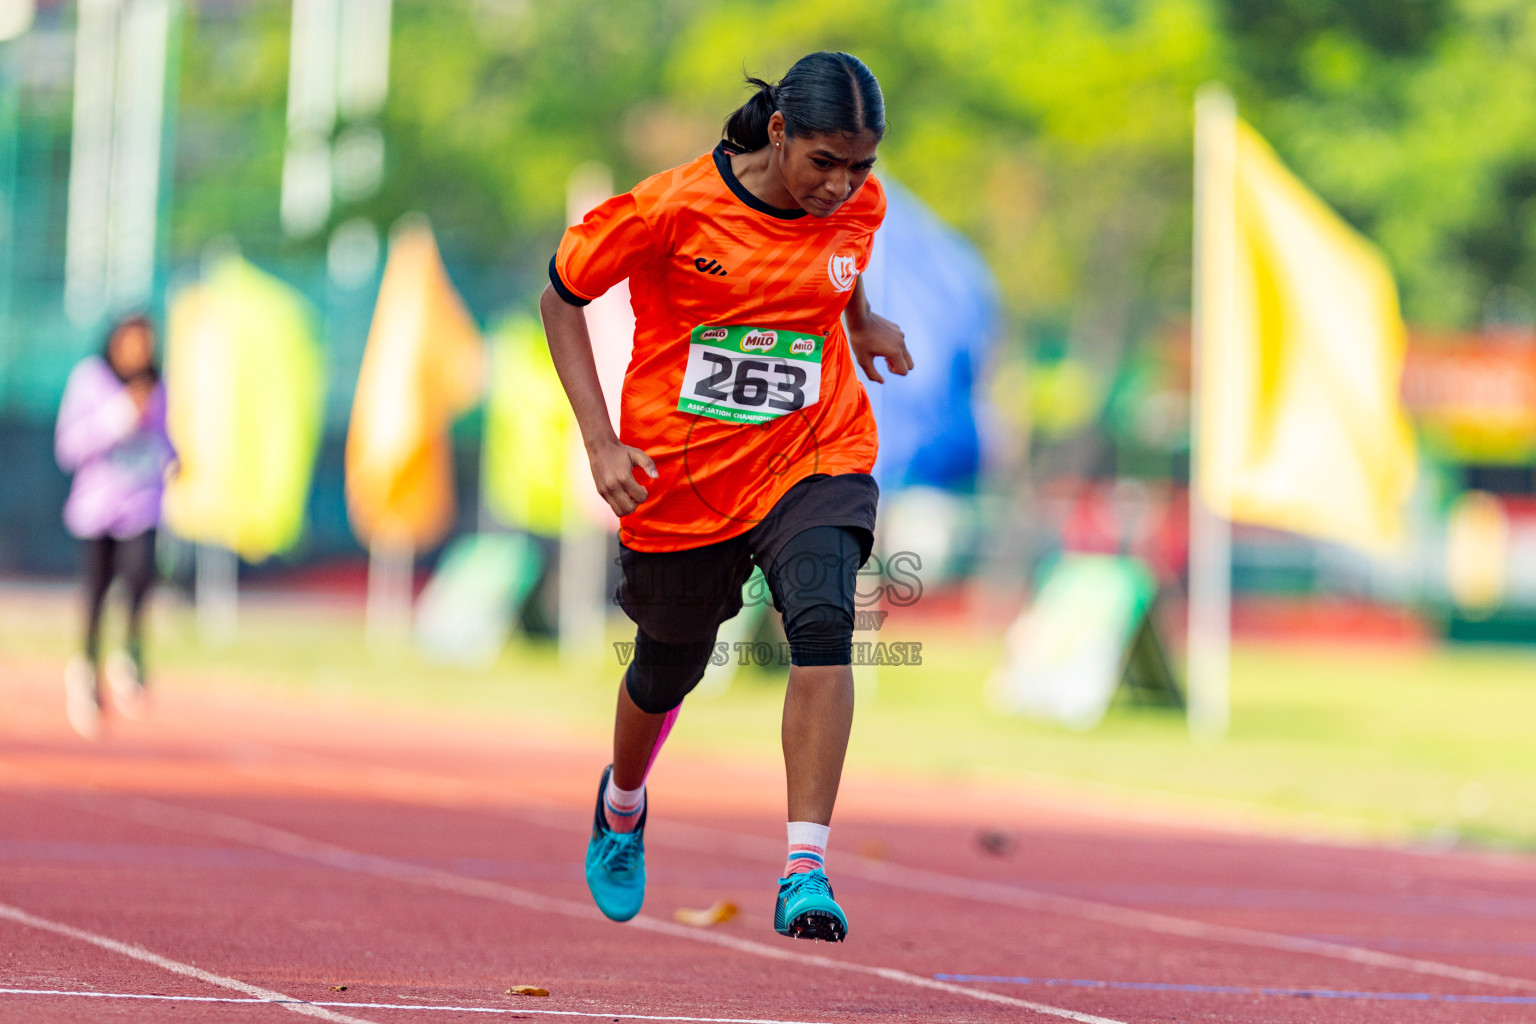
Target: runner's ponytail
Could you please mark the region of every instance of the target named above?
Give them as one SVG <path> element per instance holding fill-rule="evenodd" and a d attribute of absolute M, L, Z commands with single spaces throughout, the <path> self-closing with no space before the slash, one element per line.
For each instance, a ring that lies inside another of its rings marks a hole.
<path fill-rule="evenodd" d="M 724 138 L 734 147 L 743 152 L 754 151 L 769 145 L 768 127 L 771 116 L 777 108 L 776 88 L 764 80 L 748 76 L 745 82 L 757 88 L 755 95 L 729 117 L 724 128 Z"/>
<path fill-rule="evenodd" d="M 872 130 L 877 140 L 883 137 L 885 126 L 883 96 L 875 76 L 862 61 L 849 53 L 820 51 L 801 58 L 776 86 L 750 75 L 745 81 L 758 90 L 744 105 L 730 115 L 723 130 L 727 144 L 745 153 L 768 146 L 768 123 L 775 110 L 783 115 L 788 136 L 823 134 L 856 134 Z"/>

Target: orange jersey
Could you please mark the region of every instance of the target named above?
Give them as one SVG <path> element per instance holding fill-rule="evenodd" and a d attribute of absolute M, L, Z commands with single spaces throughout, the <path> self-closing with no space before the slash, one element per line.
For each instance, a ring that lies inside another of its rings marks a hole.
<path fill-rule="evenodd" d="M 622 521 L 621 540 L 632 549 L 655 552 L 695 548 L 742 534 L 757 524 L 789 488 L 811 474 L 870 473 L 877 451 L 876 426 L 840 320 L 858 276 L 866 267 L 887 203 L 881 186 L 873 176 L 833 215 L 825 219 L 769 207 L 736 180 L 723 142 L 713 153 L 647 179 L 626 194 L 607 200 L 566 232 L 550 267 L 552 284 L 566 301 L 584 305 L 627 277 L 637 326 L 621 398 L 620 440 L 652 457 L 660 477 L 644 481 L 649 497 Z"/>

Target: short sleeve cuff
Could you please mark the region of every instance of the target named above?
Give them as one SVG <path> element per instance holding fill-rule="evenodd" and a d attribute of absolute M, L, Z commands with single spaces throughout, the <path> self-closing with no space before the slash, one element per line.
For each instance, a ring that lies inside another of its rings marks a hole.
<path fill-rule="evenodd" d="M 556 265 L 556 256 L 552 256 L 549 263 L 549 276 L 551 284 L 561 299 L 572 306 L 581 307 L 588 305 L 592 301 L 576 294 L 565 284 L 561 278 Z"/>

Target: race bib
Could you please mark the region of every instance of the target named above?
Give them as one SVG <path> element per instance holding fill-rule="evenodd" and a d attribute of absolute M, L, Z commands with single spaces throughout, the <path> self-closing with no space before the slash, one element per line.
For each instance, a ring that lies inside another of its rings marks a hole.
<path fill-rule="evenodd" d="M 680 411 L 740 424 L 759 424 L 800 410 L 819 401 L 823 336 L 780 329 L 745 326 L 713 327 L 701 326 L 693 328 L 687 366 L 677 407 Z"/>

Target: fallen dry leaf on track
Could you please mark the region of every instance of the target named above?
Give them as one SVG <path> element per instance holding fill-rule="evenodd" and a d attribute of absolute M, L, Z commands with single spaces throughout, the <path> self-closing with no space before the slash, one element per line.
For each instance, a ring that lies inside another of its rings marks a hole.
<path fill-rule="evenodd" d="M 349 986 L 343 985 L 333 985 L 329 987 L 331 991 L 346 991 Z"/>
<path fill-rule="evenodd" d="M 678 923 L 698 927 L 707 927 L 727 921 L 737 915 L 739 908 L 733 902 L 721 900 L 704 910 L 680 908 L 674 912 L 674 918 Z"/>
<path fill-rule="evenodd" d="M 530 996 L 545 997 L 549 995 L 548 990 L 543 988 L 529 985 L 518 985 L 512 987 L 507 990 L 507 994 Z"/>
<path fill-rule="evenodd" d="M 877 861 L 883 861 L 887 859 L 888 853 L 885 842 L 880 839 L 869 839 L 860 843 L 857 848 L 857 853 L 864 858 Z"/>

